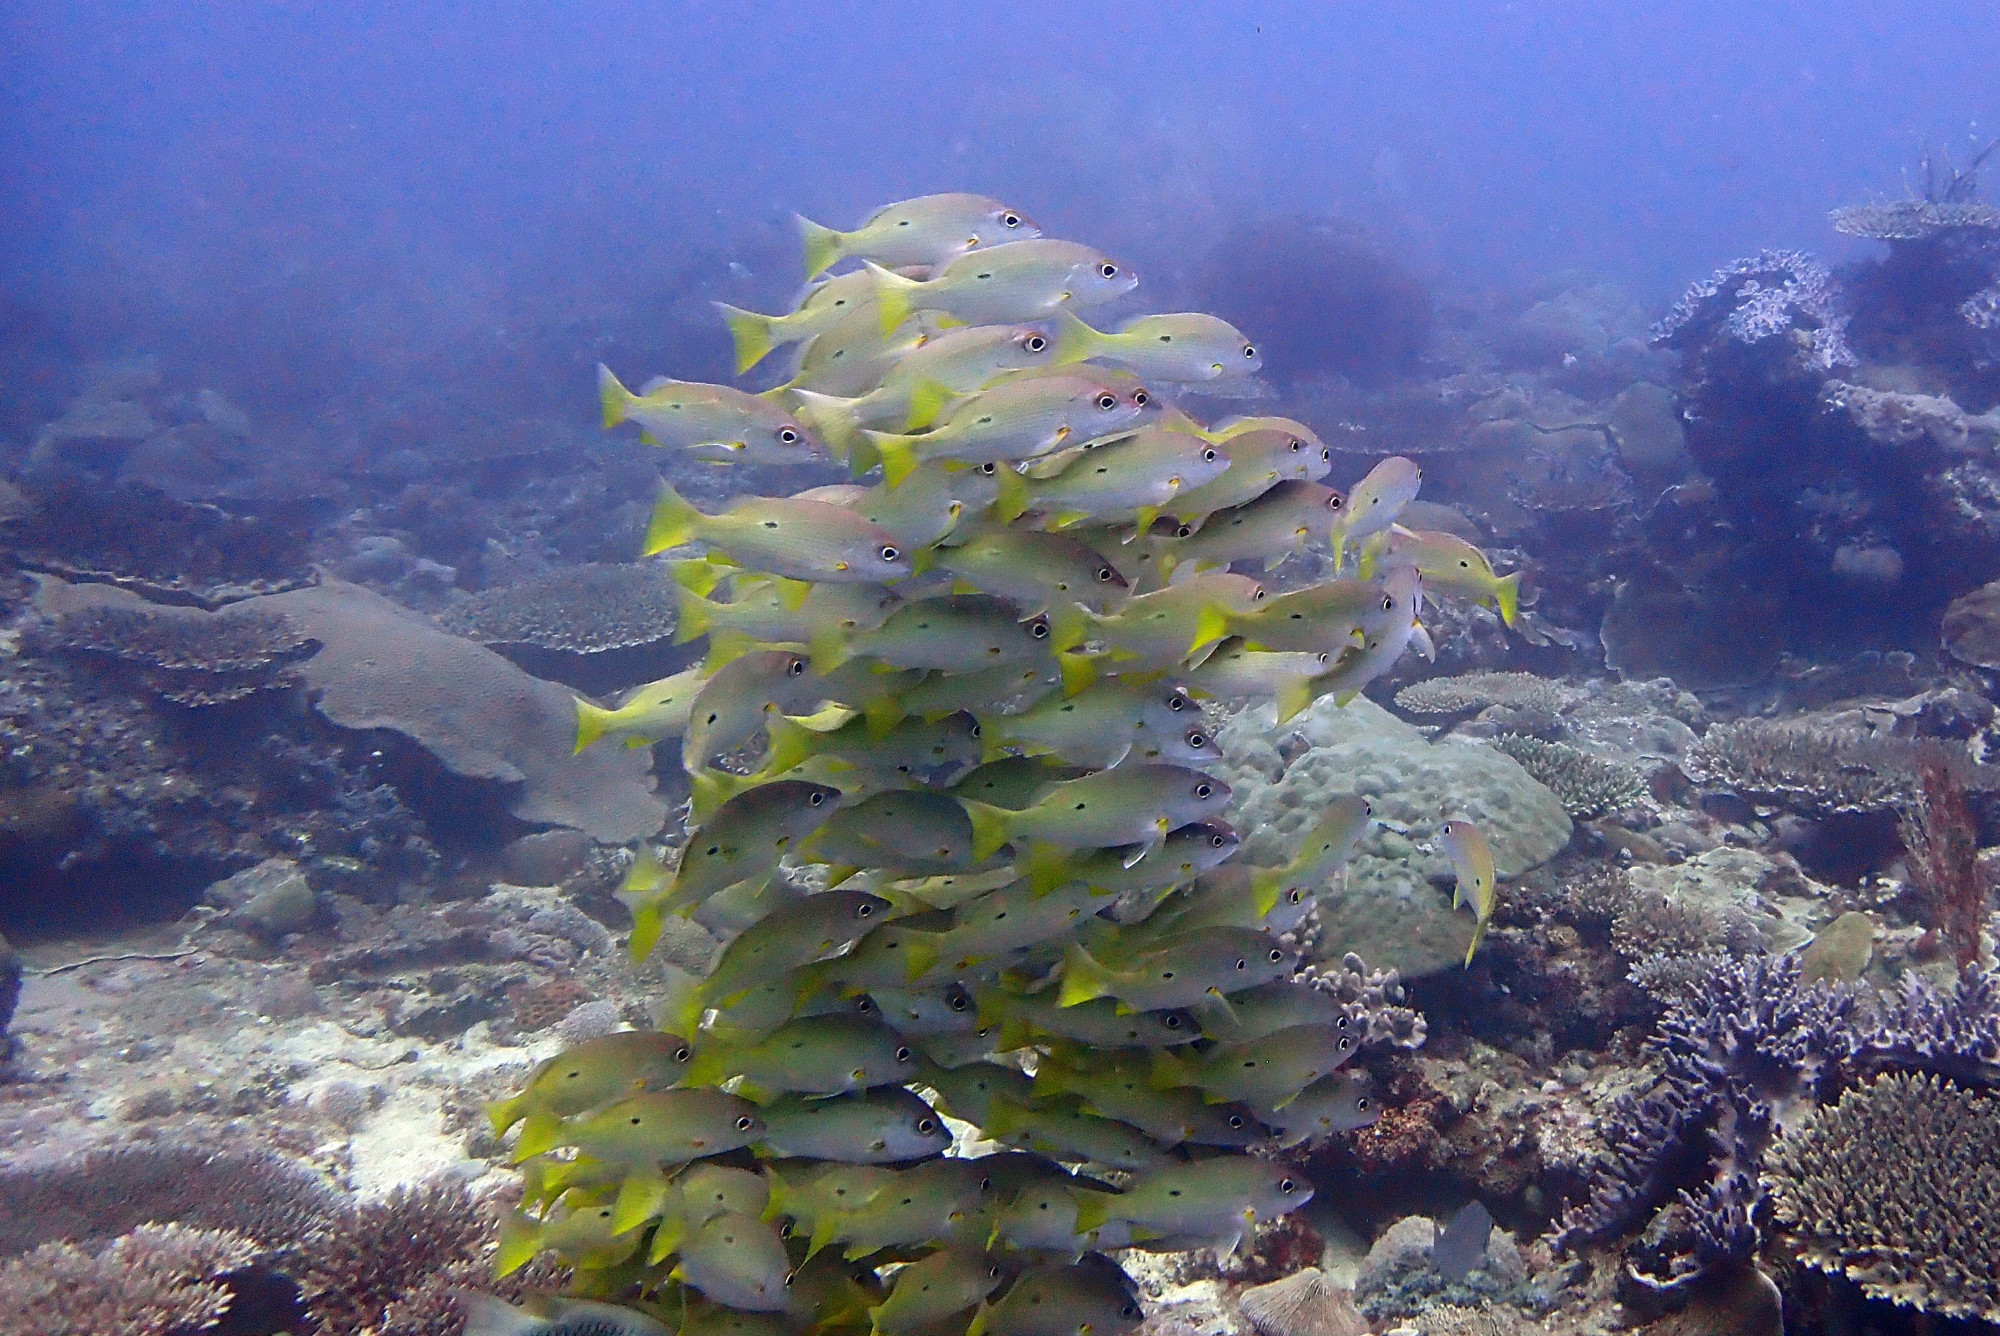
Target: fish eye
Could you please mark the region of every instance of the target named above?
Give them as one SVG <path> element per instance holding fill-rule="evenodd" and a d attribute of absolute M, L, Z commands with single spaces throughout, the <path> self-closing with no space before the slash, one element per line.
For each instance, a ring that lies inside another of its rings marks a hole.
<path fill-rule="evenodd" d="M 1114 577 L 1115 571 L 1108 566 L 1099 568 L 1096 577 L 1099 582 L 1110 582 Z"/>
<path fill-rule="evenodd" d="M 706 855 L 711 857 L 719 854 L 720 847 L 718 843 L 708 847 L 706 851 Z"/>
<path fill-rule="evenodd" d="M 1245 1121 L 1240 1114 L 1233 1114 L 1229 1116 L 1228 1124 L 1232 1130 L 1241 1130 L 1245 1125 Z"/>
<path fill-rule="evenodd" d="M 1217 848 L 1224 847 L 1227 843 L 1227 837 L 1219 833 L 1210 836 L 1211 846 Z"/>
<path fill-rule="evenodd" d="M 856 1010 L 858 1014 L 865 1016 L 874 1015 L 878 1009 L 873 999 L 865 994 L 856 999 Z"/>
<path fill-rule="evenodd" d="M 1293 888 L 1289 893 L 1288 898 L 1290 903 L 1296 905 L 1302 902 L 1304 898 L 1303 891 L 1297 888 Z"/>
<path fill-rule="evenodd" d="M 1331 454 L 1330 447 L 1323 446 L 1320 452 L 1323 461 L 1330 462 Z"/>
<path fill-rule="evenodd" d="M 1202 456 L 1203 462 L 1211 462 L 1215 460 L 1217 456 L 1217 452 L 1211 447 L 1204 450 Z"/>
<path fill-rule="evenodd" d="M 1002 225 L 1010 229 L 1018 228 L 1023 221 L 1020 215 L 1009 210 L 1001 216 Z"/>
<path fill-rule="evenodd" d="M 1032 635 L 1037 639 L 1046 639 L 1050 633 L 1050 629 L 1047 623 L 1039 621 L 1033 624 Z"/>
<path fill-rule="evenodd" d="M 873 905 L 865 904 L 857 906 L 857 917 L 866 918 L 872 916 L 873 912 Z"/>
<path fill-rule="evenodd" d="M 926 1117 L 919 1120 L 916 1127 L 920 1134 L 928 1136 L 938 1131 L 938 1125 L 934 1119 Z"/>
<path fill-rule="evenodd" d="M 684 1045 L 679 1047 L 674 1051 L 673 1060 L 677 1062 L 687 1062 L 692 1056 L 691 1050 L 688 1046 Z"/>
<path fill-rule="evenodd" d="M 899 1046 L 895 1051 L 895 1060 L 899 1063 L 904 1063 L 910 1061 L 912 1057 L 912 1050 L 907 1046 Z"/>
<path fill-rule="evenodd" d="M 1170 1013 L 1163 1019 L 1162 1023 L 1165 1029 L 1176 1030 L 1182 1028 L 1184 1023 L 1181 1017 L 1175 1013 Z"/>
<path fill-rule="evenodd" d="M 1099 273 L 1105 279 L 1111 279 L 1116 277 L 1118 273 L 1118 267 L 1113 263 L 1107 261 L 1099 266 Z"/>
<path fill-rule="evenodd" d="M 971 999 L 963 993 L 951 995 L 948 1004 L 954 1012 L 964 1012 L 971 1004 Z"/>
<path fill-rule="evenodd" d="M 971 727 L 971 737 L 976 739 L 982 737 L 982 726 L 975 722 Z"/>
<path fill-rule="evenodd" d="M 1347 1051 L 1352 1045 L 1352 1041 L 1350 1037 L 1342 1036 L 1338 1043 L 1339 1050 L 1343 1052 Z"/>
<path fill-rule="evenodd" d="M 1271 963 L 1278 963 L 1282 961 L 1283 957 L 1283 951 L 1278 948 L 1272 948 L 1268 954 L 1268 958 Z"/>
<path fill-rule="evenodd" d="M 736 1126 L 739 1131 L 748 1131 L 754 1126 L 755 1122 L 754 1118 L 748 1115 L 740 1116 L 736 1122 Z"/>
<path fill-rule="evenodd" d="M 806 666 L 805 661 L 801 659 L 793 659 L 788 666 L 788 675 L 794 677 L 802 675 Z"/>
<path fill-rule="evenodd" d="M 1257 352 L 1254 346 L 1246 344 L 1243 350 L 1243 354 L 1246 359 L 1255 359 L 1257 356 Z"/>
<path fill-rule="evenodd" d="M 979 471 L 982 475 L 989 476 L 994 476 L 997 472 L 997 464 L 990 461 L 979 466 Z"/>
<path fill-rule="evenodd" d="M 1186 698 L 1176 693 L 1168 697 L 1167 706 L 1172 712 L 1180 712 L 1184 710 L 1188 702 Z"/>
<path fill-rule="evenodd" d="M 1146 390 L 1141 388 L 1134 391 L 1133 396 L 1134 405 L 1143 408 L 1150 402 L 1150 393 Z"/>
<path fill-rule="evenodd" d="M 825 794 L 818 792 L 814 792 L 809 799 L 810 805 L 816 806 L 822 805 L 825 800 Z"/>
<path fill-rule="evenodd" d="M 1383 611 L 1393 611 L 1395 604 L 1394 599 L 1392 595 L 1385 595 L 1382 604 Z"/>
<path fill-rule="evenodd" d="M 1030 353 L 1039 353 L 1048 347 L 1047 340 L 1043 335 L 1036 333 L 1029 336 L 1025 341 L 1024 345 Z"/>
<path fill-rule="evenodd" d="M 880 558 L 886 562 L 894 562 L 900 558 L 900 550 L 892 545 L 884 545 L 879 552 Z"/>
<path fill-rule="evenodd" d="M 636 1126 L 642 1125 L 643 1119 L 638 1116 L 633 1116 L 629 1118 L 629 1125 Z"/>
<path fill-rule="evenodd" d="M 1358 1112 L 1366 1112 L 1370 1104 L 1370 1100 L 1364 1096 L 1357 1099 L 1355 1107 Z"/>
<path fill-rule="evenodd" d="M 1266 592 L 1263 587 L 1259 586 L 1253 595 L 1253 601 L 1262 601 L 1266 596 Z"/>
<path fill-rule="evenodd" d="M 1247 969 L 1247 958 L 1239 958 L 1235 963 L 1235 970 L 1242 971 Z"/>
<path fill-rule="evenodd" d="M 800 433 L 789 425 L 780 429 L 777 436 L 781 442 L 788 445 L 797 443 L 800 438 Z"/>
<path fill-rule="evenodd" d="M 1097 397 L 1096 404 L 1102 411 L 1109 411 L 1117 406 L 1117 397 L 1108 391 Z"/>
<path fill-rule="evenodd" d="M 1189 747 L 1197 749 L 1205 746 L 1207 740 L 1204 734 L 1198 730 L 1192 730 L 1185 736 L 1185 742 Z"/>
<path fill-rule="evenodd" d="M 1280 1191 L 1288 1194 L 1295 1190 L 1295 1181 L 1288 1177 L 1282 1180 L 1279 1185 Z"/>
<path fill-rule="evenodd" d="M 1206 799 L 1212 796 L 1214 791 L 1212 785 L 1203 783 L 1196 786 L 1194 790 L 1195 796 L 1199 799 Z"/>
<path fill-rule="evenodd" d="M 1342 497 L 1336 493 L 1330 496 L 1326 504 L 1330 510 L 1337 510 L 1341 509 L 1344 503 Z"/>

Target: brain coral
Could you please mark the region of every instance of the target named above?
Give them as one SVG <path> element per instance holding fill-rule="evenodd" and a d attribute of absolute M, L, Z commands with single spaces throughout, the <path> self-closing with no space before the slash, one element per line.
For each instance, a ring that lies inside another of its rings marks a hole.
<path fill-rule="evenodd" d="M 1287 764 L 1276 749 L 1280 735 L 1270 705 L 1243 712 L 1224 724 L 1218 739 L 1225 762 L 1211 767 L 1236 791 L 1230 819 L 1244 832 L 1244 856 L 1251 862 L 1279 863 L 1334 797 L 1355 793 L 1370 798 L 1378 824 L 1362 842 L 1345 886 L 1327 888 L 1320 897 L 1323 934 L 1319 954 L 1333 959 L 1348 951 L 1413 978 L 1462 962 L 1473 924 L 1471 915 L 1451 912 L 1449 894 L 1432 883 L 1449 884 L 1449 865 L 1440 853 L 1424 853 L 1445 818 L 1461 811 L 1483 827 L 1491 841 L 1500 878 L 1513 878 L 1556 855 L 1569 841 L 1572 824 L 1560 800 L 1512 759 L 1483 744 L 1452 739 L 1436 743 L 1363 697 L 1340 708 L 1325 698 L 1292 723 L 1308 749 Z"/>
<path fill-rule="evenodd" d="M 1848 1091 L 1837 1105 L 1816 1110 L 1773 1147 L 1766 1160 L 1765 1179 L 1779 1222 L 1790 1228 L 1805 1264 L 1850 1278 L 1870 1296 L 1947 1317 L 2000 1321 L 2000 1102 L 1929 1077 L 1892 1074 Z"/>

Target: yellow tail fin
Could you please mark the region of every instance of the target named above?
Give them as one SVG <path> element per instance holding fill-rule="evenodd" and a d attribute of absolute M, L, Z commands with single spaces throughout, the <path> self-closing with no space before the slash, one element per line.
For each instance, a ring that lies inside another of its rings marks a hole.
<path fill-rule="evenodd" d="M 1099 679 L 1102 673 L 1098 657 L 1090 654 L 1078 654 L 1059 650 L 1056 656 L 1058 660 L 1062 677 L 1062 689 L 1065 697 L 1073 697 Z"/>
<path fill-rule="evenodd" d="M 574 697 L 577 718 L 576 737 L 572 754 L 580 754 L 609 731 L 616 717 L 616 712 L 596 705 L 581 697 Z"/>
<path fill-rule="evenodd" d="M 1072 943 L 1065 957 L 1063 979 L 1058 997 L 1059 1006 L 1066 1008 L 1111 995 L 1115 982 L 1110 972 L 1079 945 Z"/>
<path fill-rule="evenodd" d="M 896 330 L 911 314 L 913 307 L 913 293 L 922 286 L 916 281 L 907 278 L 872 262 L 866 262 L 867 269 L 873 278 L 881 331 L 886 336 Z"/>
<path fill-rule="evenodd" d="M 822 735 L 795 722 L 789 717 L 779 715 L 770 720 L 766 727 L 769 746 L 764 771 L 771 775 L 783 774 L 815 754 Z"/>
<path fill-rule="evenodd" d="M 765 357 L 777 343 L 775 335 L 776 318 L 736 307 L 718 301 L 713 303 L 722 313 L 734 343 L 736 359 L 735 370 L 738 375 L 745 373 Z"/>
<path fill-rule="evenodd" d="M 701 594 L 683 585 L 677 585 L 678 621 L 674 644 L 684 644 L 709 633 L 713 622 L 713 610 L 716 605 Z"/>
<path fill-rule="evenodd" d="M 495 1258 L 495 1277 L 505 1277 L 520 1269 L 541 1252 L 541 1227 L 539 1222 L 519 1211 L 512 1211 L 501 1224 Z"/>
<path fill-rule="evenodd" d="M 810 281 L 843 257 L 845 233 L 819 225 L 801 215 L 795 215 L 795 221 L 802 238 L 804 253 L 805 277 Z"/>
<path fill-rule="evenodd" d="M 860 429 L 853 400 L 802 389 L 790 391 L 795 401 L 794 411 L 805 419 L 840 458 L 851 458 Z"/>
<path fill-rule="evenodd" d="M 669 483 L 663 480 L 649 526 L 642 554 L 649 556 L 666 549 L 684 544 L 694 538 L 705 517 L 701 512 L 679 495 Z"/>
<path fill-rule="evenodd" d="M 1494 590 L 1494 594 L 1500 616 L 1507 627 L 1511 628 L 1515 625 L 1518 614 L 1520 586 L 1525 572 L 1516 571 L 1500 579 Z"/>
<path fill-rule="evenodd" d="M 727 572 L 725 568 L 705 559 L 688 559 L 668 563 L 673 580 L 680 586 L 704 597 L 711 593 Z"/>
<path fill-rule="evenodd" d="M 1303 674 L 1283 680 L 1276 694 L 1277 723 L 1282 726 L 1312 705 L 1314 700 L 1313 679 Z"/>
<path fill-rule="evenodd" d="M 486 1111 L 496 1136 L 501 1136 L 525 1116 L 525 1098 L 520 1095 L 511 1098 L 492 1102 L 487 1105 Z"/>
<path fill-rule="evenodd" d="M 1084 361 L 1099 351 L 1106 337 L 1065 308 L 1057 308 L 1053 322 L 1055 339 L 1053 365 L 1062 366 Z"/>
<path fill-rule="evenodd" d="M 931 427 L 945 407 L 958 397 L 951 387 L 934 379 L 924 378 L 911 390 L 904 429 L 905 432 L 914 432 Z"/>
<path fill-rule="evenodd" d="M 971 800 L 960 800 L 974 828 L 973 862 L 983 862 L 1008 841 L 1011 822 L 1015 814 L 1004 809 Z"/>
<path fill-rule="evenodd" d="M 913 444 L 917 438 L 908 435 L 865 431 L 860 434 L 875 451 L 880 460 L 885 481 L 890 488 L 896 487 L 914 471 L 921 462 Z"/>
<path fill-rule="evenodd" d="M 1002 524 L 1010 523 L 1028 510 L 1029 500 L 1026 481 L 1020 473 L 1010 466 L 1003 464 L 997 470 L 995 475 L 997 486 L 995 499 L 991 506 L 991 517 Z"/>
<path fill-rule="evenodd" d="M 597 375 L 602 414 L 602 427 L 610 430 L 626 421 L 630 404 L 637 399 L 603 363 L 597 365 Z"/>
<path fill-rule="evenodd" d="M 524 1121 L 519 1139 L 512 1153 L 512 1162 L 517 1164 L 553 1148 L 558 1144 L 562 1129 L 560 1120 L 549 1114 L 533 1114 Z"/>

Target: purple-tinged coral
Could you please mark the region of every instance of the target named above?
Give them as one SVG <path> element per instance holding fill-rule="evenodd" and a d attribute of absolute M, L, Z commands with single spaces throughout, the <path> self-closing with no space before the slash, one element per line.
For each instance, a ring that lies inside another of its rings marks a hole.
<path fill-rule="evenodd" d="M 1413 1050 L 1425 1044 L 1428 1024 L 1422 1014 L 1404 1005 L 1406 994 L 1396 970 L 1370 971 L 1361 957 L 1349 951 L 1338 965 L 1309 966 L 1302 972 L 1314 988 L 1330 993 L 1341 1003 L 1344 1013 L 1364 1043 Z"/>
<path fill-rule="evenodd" d="M 1871 1026 L 1861 1038 L 1860 1060 L 1869 1068 L 1913 1071 L 1940 1075 L 1965 1084 L 1983 1086 L 2000 1085 L 2000 971 L 1975 968 L 1962 973 L 1950 989 L 1942 989 L 1915 973 L 1904 975 L 1899 992 L 1878 999 Z"/>

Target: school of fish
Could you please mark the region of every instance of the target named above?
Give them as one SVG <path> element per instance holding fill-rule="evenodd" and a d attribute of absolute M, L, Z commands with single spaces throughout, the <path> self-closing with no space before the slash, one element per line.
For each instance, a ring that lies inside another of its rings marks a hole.
<path fill-rule="evenodd" d="M 1243 864 L 1203 705 L 1276 702 L 1284 720 L 1326 695 L 1349 700 L 1422 640 L 1423 598 L 1444 591 L 1517 613 L 1516 585 L 1463 540 L 1398 525 L 1421 480 L 1409 459 L 1386 459 L 1344 492 L 1327 483 L 1333 453 L 1305 424 L 1274 416 L 1203 425 L 1174 405 L 1180 391 L 1257 372 L 1259 349 L 1229 323 L 1201 313 L 1152 314 L 1100 329 L 1086 313 L 1137 286 L 1129 265 L 1085 245 L 1043 237 L 1029 215 L 999 200 L 949 193 L 890 204 L 849 232 L 801 221 L 810 285 L 788 313 L 723 310 L 742 372 L 793 349 L 785 381 L 766 393 L 655 377 L 633 390 L 600 366 L 602 421 L 692 461 L 847 467 L 853 480 L 702 510 L 662 483 L 644 550 L 673 553 L 684 641 L 706 640 L 702 662 L 605 706 L 579 699 L 576 746 L 676 744 L 694 796 L 686 838 L 672 855 L 642 850 L 625 884 L 635 956 L 648 955 L 673 915 L 689 916 L 727 941 L 710 975 L 679 980 L 658 1003 L 657 1027 L 594 1038 L 548 1060 L 490 1114 L 523 1171 L 524 1196 L 500 1243 L 503 1274 L 550 1250 L 574 1267 L 573 1300 L 540 1316 L 482 1301 L 469 1331 L 589 1330 L 759 1336 L 808 1331 L 1013 1336 L 1124 1336 L 1144 1318 L 1137 1289 L 1107 1251 L 1237 1246 L 1253 1227 L 1304 1205 L 1313 1188 L 1279 1151 L 1373 1122 L 1378 1095 L 1356 1068 L 1357 1016 L 1302 975 L 1290 933 L 1371 828 L 1365 798 L 1336 800 L 1281 867 Z M 1455 816 L 1442 837 L 1482 932 L 1494 906 L 1492 860 L 1476 827 Z M 1330 555 L 1336 577 L 1278 588 L 1268 573 L 1311 548 Z M 956 1123 L 1005 1149 L 953 1154 Z"/>

